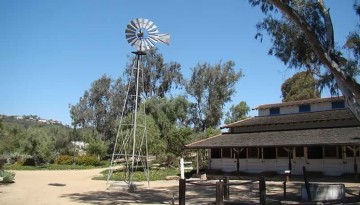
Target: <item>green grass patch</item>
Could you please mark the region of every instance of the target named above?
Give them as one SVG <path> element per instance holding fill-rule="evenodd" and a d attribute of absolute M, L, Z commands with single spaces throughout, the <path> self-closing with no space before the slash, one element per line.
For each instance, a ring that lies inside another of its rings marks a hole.
<path fill-rule="evenodd" d="M 166 169 L 150 170 L 149 171 L 150 181 L 165 180 L 166 176 L 176 176 L 180 175 L 180 170 L 176 168 L 164 168 Z M 125 181 L 126 177 L 124 171 L 113 171 L 112 175 L 110 180 L 117 181 Z M 147 180 L 144 171 L 137 171 L 133 172 L 133 181 L 145 181 Z M 108 172 L 108 170 L 106 170 L 102 172 L 100 176 L 97 176 L 92 179 L 96 180 L 107 180 Z"/>

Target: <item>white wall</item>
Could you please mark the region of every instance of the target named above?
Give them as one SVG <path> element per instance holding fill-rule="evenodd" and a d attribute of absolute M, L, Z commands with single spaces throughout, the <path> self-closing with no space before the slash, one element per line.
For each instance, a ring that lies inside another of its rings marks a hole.
<path fill-rule="evenodd" d="M 310 106 L 311 112 L 323 111 L 332 109 L 332 103 L 330 102 L 325 102 L 323 103 L 319 103 L 311 104 Z M 296 105 L 294 106 L 280 107 L 280 114 L 286 114 L 299 113 L 299 105 Z M 258 116 L 266 116 L 270 115 L 270 110 L 268 109 L 259 109 L 258 112 Z M 345 107 L 347 107 L 346 103 L 345 102 Z"/>

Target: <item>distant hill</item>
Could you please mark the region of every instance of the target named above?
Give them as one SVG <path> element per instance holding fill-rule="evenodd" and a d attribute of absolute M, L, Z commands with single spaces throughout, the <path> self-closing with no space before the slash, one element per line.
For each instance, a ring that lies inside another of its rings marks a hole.
<path fill-rule="evenodd" d="M 14 125 L 18 125 L 22 126 L 26 128 L 30 126 L 39 125 L 44 125 L 42 126 L 51 125 L 57 125 L 63 127 L 69 127 L 64 125 L 59 121 L 50 119 L 43 119 L 39 117 L 36 115 L 30 115 L 16 116 L 12 116 L 0 115 L 0 121 L 1 119 L 4 124 Z"/>

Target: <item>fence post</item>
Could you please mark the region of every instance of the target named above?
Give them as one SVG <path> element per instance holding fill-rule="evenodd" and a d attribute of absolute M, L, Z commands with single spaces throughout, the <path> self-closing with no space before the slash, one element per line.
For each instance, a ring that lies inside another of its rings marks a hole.
<path fill-rule="evenodd" d="M 224 203 L 223 204 L 224 188 L 224 183 L 222 181 L 218 181 L 217 183 L 216 181 L 216 200 L 215 204 L 218 205 L 223 205 Z"/>
<path fill-rule="evenodd" d="M 308 201 L 312 201 L 312 198 L 309 185 L 307 178 L 307 174 L 306 167 L 304 166 L 302 167 L 303 171 L 304 181 L 307 195 L 308 199 Z"/>
<path fill-rule="evenodd" d="M 179 205 L 185 205 L 186 185 L 186 179 L 179 179 Z"/>
<path fill-rule="evenodd" d="M 184 174 L 184 159 L 182 158 L 180 158 L 180 169 L 181 175 L 180 173 L 181 178 L 180 176 L 181 179 L 185 179 Z"/>
<path fill-rule="evenodd" d="M 224 178 L 224 198 L 225 200 L 229 200 L 230 198 L 229 182 L 229 177 L 228 176 Z"/>
<path fill-rule="evenodd" d="M 266 203 L 266 186 L 265 179 L 264 177 L 260 177 L 259 182 L 260 203 L 261 205 L 265 205 Z"/>

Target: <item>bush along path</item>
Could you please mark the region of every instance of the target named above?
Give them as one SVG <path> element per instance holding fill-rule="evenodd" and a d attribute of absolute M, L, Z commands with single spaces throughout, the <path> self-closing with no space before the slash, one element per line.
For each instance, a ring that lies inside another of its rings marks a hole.
<path fill-rule="evenodd" d="M 5 171 L 4 169 L 4 165 L 6 161 L 5 159 L 0 159 L 0 183 L 10 183 L 14 182 L 15 174 L 15 173 L 9 171 Z"/>
<path fill-rule="evenodd" d="M 15 174 L 16 173 L 8 171 L 0 170 L 0 183 L 4 184 L 7 183 L 12 183 L 14 182 Z"/>

